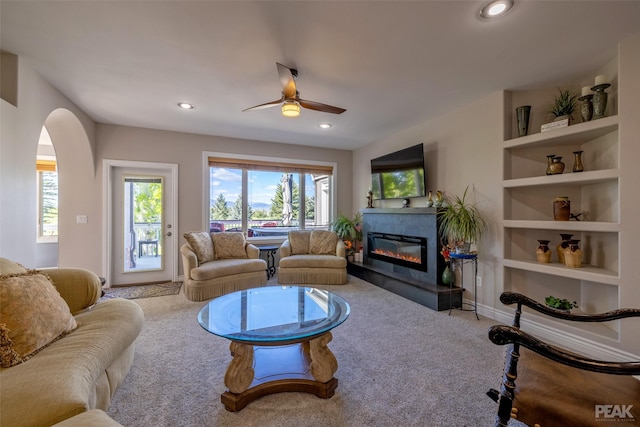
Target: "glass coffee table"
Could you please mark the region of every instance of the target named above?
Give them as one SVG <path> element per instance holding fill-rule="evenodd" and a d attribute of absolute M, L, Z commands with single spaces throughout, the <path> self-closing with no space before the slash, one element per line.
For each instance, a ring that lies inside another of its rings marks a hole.
<path fill-rule="evenodd" d="M 254 400 L 265 395 L 288 391 L 312 393 L 321 398 L 332 398 L 339 381 L 333 377 L 338 367 L 337 359 L 326 345 L 332 340 L 331 330 L 345 321 L 350 314 L 350 306 L 343 298 L 329 291 L 308 287 L 286 286 L 256 288 L 232 293 L 214 299 L 202 308 L 198 315 L 198 323 L 210 333 L 231 340 L 230 349 L 233 357 L 227 369 L 224 380 L 227 390 L 220 399 L 228 411 L 238 411 Z"/>

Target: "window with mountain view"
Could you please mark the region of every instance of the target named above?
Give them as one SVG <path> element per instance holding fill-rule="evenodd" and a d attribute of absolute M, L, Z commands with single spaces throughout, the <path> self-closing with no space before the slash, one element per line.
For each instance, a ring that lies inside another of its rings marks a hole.
<path fill-rule="evenodd" d="M 243 231 L 249 237 L 265 237 L 286 236 L 290 229 L 302 229 L 327 228 L 330 222 L 330 201 L 332 174 L 331 169 L 317 170 L 307 170 L 298 166 L 289 168 L 285 165 L 274 165 L 262 162 L 258 165 L 246 161 L 241 162 L 217 162 L 210 159 L 209 174 L 210 201 L 209 206 L 210 232 Z"/>

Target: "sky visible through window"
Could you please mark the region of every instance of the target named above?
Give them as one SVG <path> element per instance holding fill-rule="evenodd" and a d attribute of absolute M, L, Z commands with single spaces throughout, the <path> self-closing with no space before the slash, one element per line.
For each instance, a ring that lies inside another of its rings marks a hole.
<path fill-rule="evenodd" d="M 251 171 L 249 175 L 249 180 L 248 184 L 249 188 L 249 202 L 253 209 L 269 209 L 275 196 L 277 190 L 281 184 L 282 172 L 277 172 Z M 216 168 L 210 168 L 210 189 L 211 199 L 214 200 L 219 194 L 223 195 L 227 203 L 234 203 L 242 193 L 242 170 L 238 169 Z M 306 181 L 305 183 L 307 197 L 313 197 L 315 190 L 311 175 L 305 174 Z M 294 183 L 298 183 L 298 174 L 293 174 Z"/>

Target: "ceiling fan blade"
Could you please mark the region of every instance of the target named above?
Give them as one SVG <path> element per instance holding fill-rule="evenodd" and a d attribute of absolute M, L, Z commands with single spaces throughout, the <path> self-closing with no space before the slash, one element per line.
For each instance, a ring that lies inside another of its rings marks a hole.
<path fill-rule="evenodd" d="M 297 99 L 301 106 L 308 109 L 335 114 L 340 114 L 346 111 L 346 109 L 316 102 L 301 99 Z"/>
<path fill-rule="evenodd" d="M 284 100 L 284 97 L 277 100 L 258 105 L 243 110 L 243 112 L 254 110 L 263 109 L 272 107 L 280 105 Z"/>
<path fill-rule="evenodd" d="M 297 90 L 294 78 L 295 73 L 289 68 L 279 63 L 275 63 L 277 64 L 278 73 L 283 89 L 284 98 L 287 99 L 293 98 L 296 96 Z"/>

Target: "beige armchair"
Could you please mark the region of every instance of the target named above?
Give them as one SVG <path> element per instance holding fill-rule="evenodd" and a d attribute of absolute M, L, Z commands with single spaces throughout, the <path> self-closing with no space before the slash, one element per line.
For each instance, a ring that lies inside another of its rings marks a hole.
<path fill-rule="evenodd" d="M 204 232 L 191 232 L 183 234 L 187 242 L 181 247 L 181 251 L 184 273 L 184 283 L 183 287 L 185 296 L 192 301 L 203 301 L 232 292 L 267 285 L 267 264 L 265 260 L 259 258 L 260 253 L 257 247 L 246 242 L 243 234 L 236 232 L 210 233 Z"/>
<path fill-rule="evenodd" d="M 318 230 L 308 231 L 298 230 L 288 232 L 288 239 L 284 241 L 280 249 L 280 258 L 278 272 L 278 284 L 315 284 L 338 285 L 347 283 L 347 266 L 345 245 L 334 231 Z"/>

